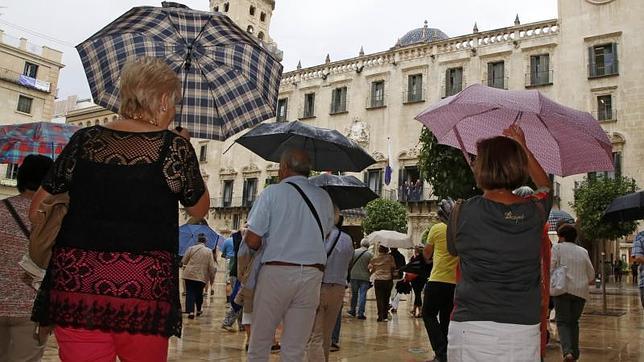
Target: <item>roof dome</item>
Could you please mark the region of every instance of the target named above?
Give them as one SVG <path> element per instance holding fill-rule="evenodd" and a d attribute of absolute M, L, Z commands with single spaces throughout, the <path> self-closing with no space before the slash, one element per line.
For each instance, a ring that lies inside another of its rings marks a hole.
<path fill-rule="evenodd" d="M 395 47 L 401 47 L 413 44 L 422 42 L 426 43 L 436 41 L 447 39 L 449 38 L 444 32 L 439 29 L 433 28 L 428 28 L 428 23 L 426 20 L 423 27 L 411 30 L 398 40 Z"/>

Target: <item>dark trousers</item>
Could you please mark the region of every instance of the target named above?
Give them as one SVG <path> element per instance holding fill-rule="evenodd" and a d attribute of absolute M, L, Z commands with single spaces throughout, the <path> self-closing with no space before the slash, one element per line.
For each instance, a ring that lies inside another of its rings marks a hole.
<path fill-rule="evenodd" d="M 203 300 L 203 292 L 205 285 L 205 283 L 198 281 L 191 280 L 185 279 L 186 291 L 186 301 L 185 306 L 186 312 L 190 313 L 194 313 L 194 308 L 196 303 L 196 308 L 198 312 L 202 310 Z"/>
<path fill-rule="evenodd" d="M 447 349 L 448 341 L 447 339 L 450 317 L 453 307 L 453 303 L 455 287 L 454 284 L 438 282 L 428 282 L 425 288 L 423 306 L 423 319 L 430 342 L 437 359 L 441 361 L 447 361 Z"/>
<path fill-rule="evenodd" d="M 556 316 L 556 322 L 562 350 L 564 356 L 570 352 L 575 359 L 578 359 L 580 354 L 579 347 L 579 322 L 585 303 L 585 299 L 569 294 L 562 295 L 553 297 L 555 306 Z"/>
<path fill-rule="evenodd" d="M 389 300 L 391 295 L 391 291 L 393 287 L 393 280 L 375 280 L 374 283 L 375 294 L 377 303 L 378 320 L 388 319 Z"/>
<path fill-rule="evenodd" d="M 422 300 L 423 296 L 422 293 L 426 283 L 423 281 L 427 279 L 425 277 L 424 280 L 420 280 L 416 279 L 411 282 L 411 284 L 414 294 L 414 306 L 422 306 Z"/>

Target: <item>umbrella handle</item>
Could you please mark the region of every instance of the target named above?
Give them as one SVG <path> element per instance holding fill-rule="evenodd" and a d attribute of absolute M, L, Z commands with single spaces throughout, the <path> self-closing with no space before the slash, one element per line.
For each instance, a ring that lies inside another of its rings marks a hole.
<path fill-rule="evenodd" d="M 465 149 L 464 143 L 458 130 L 457 126 L 454 127 L 454 132 L 460 147 L 459 147 L 462 152 L 467 163 L 471 170 L 474 172 L 473 164 L 470 156 L 466 150 Z"/>

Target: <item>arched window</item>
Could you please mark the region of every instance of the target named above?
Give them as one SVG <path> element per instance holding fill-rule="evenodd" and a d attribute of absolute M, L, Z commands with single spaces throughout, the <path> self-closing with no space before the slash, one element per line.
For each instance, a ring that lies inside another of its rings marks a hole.
<path fill-rule="evenodd" d="M 115 115 L 113 116 L 112 117 L 112 121 L 116 121 L 118 118 L 119 117 Z"/>
<path fill-rule="evenodd" d="M 91 121 L 87 121 L 86 123 L 86 127 L 90 127 L 91 125 Z"/>
<path fill-rule="evenodd" d="M 247 29 L 247 31 L 249 34 L 253 34 L 254 33 L 254 29 L 252 25 L 249 25 Z"/>
<path fill-rule="evenodd" d="M 255 15 L 255 10 L 256 10 L 255 6 L 252 6 L 251 4 L 249 11 L 250 15 L 253 16 Z"/>
<path fill-rule="evenodd" d="M 262 12 L 260 14 L 260 21 L 264 22 L 266 19 L 266 13 Z"/>
<path fill-rule="evenodd" d="M 96 119 L 94 122 L 94 125 L 98 125 L 100 121 L 98 120 L 100 119 Z"/>
<path fill-rule="evenodd" d="M 223 7 L 224 11 L 224 12 L 228 12 L 229 10 L 229 3 L 225 3 Z"/>
<path fill-rule="evenodd" d="M 258 38 L 261 40 L 264 40 L 264 36 L 265 37 L 263 32 L 261 30 L 258 34 Z"/>
<path fill-rule="evenodd" d="M 219 7 L 217 6 L 215 6 L 213 10 L 213 12 L 218 12 L 219 11 Z"/>

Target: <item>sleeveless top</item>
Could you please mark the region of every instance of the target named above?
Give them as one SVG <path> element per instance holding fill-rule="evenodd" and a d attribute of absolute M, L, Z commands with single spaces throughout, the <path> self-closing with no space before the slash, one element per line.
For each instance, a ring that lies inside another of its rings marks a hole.
<path fill-rule="evenodd" d="M 181 336 L 181 314 L 178 284 L 178 200 L 186 207 L 195 205 L 205 191 L 196 155 L 189 141 L 169 131 L 137 133 L 113 130 L 98 126 L 81 130 L 74 134 L 43 182 L 43 188 L 51 194 L 69 192 L 70 198 L 69 210 L 63 221 L 43 283 L 35 302 L 32 319 L 43 325 L 56 325 L 66 327 L 167 336 Z"/>

